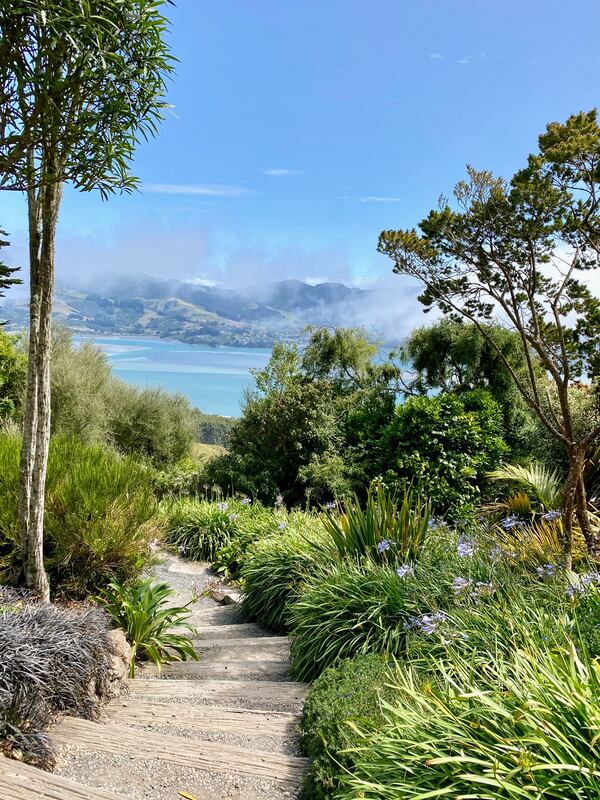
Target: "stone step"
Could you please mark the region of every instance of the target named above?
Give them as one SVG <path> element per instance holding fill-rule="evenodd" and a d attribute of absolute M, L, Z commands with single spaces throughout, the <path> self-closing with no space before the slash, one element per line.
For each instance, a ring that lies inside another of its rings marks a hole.
<path fill-rule="evenodd" d="M 239 623 L 235 624 L 207 625 L 196 626 L 197 633 L 202 641 L 206 641 L 214 639 L 259 638 L 268 638 L 273 637 L 271 633 L 255 623 Z"/>
<path fill-rule="evenodd" d="M 294 736 L 301 714 L 295 713 L 215 706 L 197 706 L 141 700 L 117 700 L 112 702 L 106 710 L 108 717 L 114 722 L 129 725 L 141 724 L 170 725 L 180 728 L 203 732 L 226 732 L 264 736 Z"/>
<path fill-rule="evenodd" d="M 100 789 L 87 786 L 41 770 L 31 766 L 0 756 L 0 800 L 32 800 L 36 797 L 40 800 L 128 800 L 123 795 L 119 795 Z"/>
<path fill-rule="evenodd" d="M 139 730 L 117 723 L 100 724 L 81 719 L 67 717 L 51 732 L 51 740 L 55 745 L 80 748 L 98 753 L 126 754 L 129 759 L 139 759 L 143 761 L 158 760 L 186 768 L 195 769 L 218 774 L 224 773 L 255 778 L 262 778 L 291 787 L 299 787 L 308 766 L 308 759 L 230 745 L 219 742 L 209 742 L 177 736 L 172 736 L 146 731 L 141 735 Z"/>
<path fill-rule="evenodd" d="M 194 646 L 200 658 L 200 663 L 231 662 L 280 661 L 289 659 L 289 640 L 285 637 L 259 637 L 251 638 L 194 640 Z"/>
<path fill-rule="evenodd" d="M 261 708 L 265 705 L 275 705 L 279 707 L 294 708 L 303 703 L 308 693 L 308 685 L 303 683 L 282 681 L 214 680 L 208 679 L 203 681 L 179 679 L 175 680 L 163 679 L 162 680 L 137 678 L 127 683 L 129 697 L 133 699 L 154 699 L 164 702 L 171 701 L 177 703 L 187 700 L 192 701 L 208 702 L 218 705 L 242 704 L 246 709 Z"/>
<path fill-rule="evenodd" d="M 281 660 L 275 657 L 270 661 L 263 656 L 259 659 L 238 661 L 232 659 L 215 661 L 202 655 L 202 661 L 198 662 L 191 661 L 163 664 L 160 670 L 155 664 L 144 664 L 137 669 L 137 674 L 141 677 L 152 675 L 176 679 L 181 678 L 199 680 L 211 679 L 220 680 L 258 680 L 281 679 L 289 675 L 291 665 L 289 660 Z"/>
<path fill-rule="evenodd" d="M 236 606 L 224 606 L 215 604 L 211 607 L 204 607 L 190 606 L 190 616 L 186 621 L 195 626 L 216 626 L 228 624 L 234 624 L 238 622 L 246 622 L 247 620 L 242 611 Z"/>

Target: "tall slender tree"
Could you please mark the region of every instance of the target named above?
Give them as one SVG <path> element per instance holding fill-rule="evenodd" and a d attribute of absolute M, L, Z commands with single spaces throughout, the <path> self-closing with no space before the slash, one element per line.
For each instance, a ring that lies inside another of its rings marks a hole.
<path fill-rule="evenodd" d="M 600 434 L 600 426 L 592 424 L 583 432 L 576 427 L 569 388 L 574 381 L 598 375 L 600 364 L 600 302 L 588 285 L 589 272 L 600 267 L 600 130 L 596 110 L 571 116 L 565 123 L 551 123 L 539 138 L 539 151 L 529 157 L 527 165 L 507 182 L 487 172 L 468 168 L 468 178 L 455 187 L 453 205 L 446 197 L 419 225 L 420 230 L 383 231 L 377 249 L 393 258 L 395 272 L 417 278 L 424 290 L 420 299 L 426 306 L 436 305 L 452 318 L 469 320 L 496 351 L 510 373 L 521 395 L 553 437 L 562 443 L 568 455 L 569 470 L 564 493 L 565 560 L 571 562 L 573 511 L 592 552 L 598 554 L 598 534 L 592 527 L 587 508 L 583 472 L 587 450 Z M 527 368 L 520 372 L 489 334 L 491 321 L 517 333 Z M 541 364 L 549 379 L 541 381 L 534 357 Z"/>
<path fill-rule="evenodd" d="M 55 238 L 64 183 L 70 183 L 81 191 L 99 190 L 104 199 L 114 192 L 134 190 L 137 181 L 130 173 L 130 166 L 138 140 L 155 135 L 165 107 L 166 80 L 174 65 L 164 38 L 168 23 L 162 11 L 168 0 L 0 0 L 0 189 L 25 193 L 28 207 L 30 291 L 29 359 L 21 462 L 20 521 L 24 584 L 46 600 L 50 594 L 43 561 L 44 490 L 50 431 L 50 369 L 51 321 L 55 268 Z"/>

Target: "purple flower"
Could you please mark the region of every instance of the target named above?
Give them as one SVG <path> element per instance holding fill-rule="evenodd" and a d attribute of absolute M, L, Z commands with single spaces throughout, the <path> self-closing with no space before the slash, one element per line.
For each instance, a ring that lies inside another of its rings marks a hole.
<path fill-rule="evenodd" d="M 435 517 L 431 517 L 428 521 L 428 527 L 433 530 L 444 526 L 444 521 Z"/>
<path fill-rule="evenodd" d="M 493 592 L 494 588 L 492 583 L 481 582 L 477 582 L 473 593 L 475 597 L 480 597 L 485 595 L 489 595 Z"/>
<path fill-rule="evenodd" d="M 228 508 L 228 503 L 226 502 L 219 502 L 217 505 L 217 509 L 220 511 L 226 511 Z"/>
<path fill-rule="evenodd" d="M 456 577 L 453 582 L 452 586 L 452 590 L 457 594 L 461 593 L 470 587 L 472 583 L 471 579 L 466 579 L 462 577 Z"/>
<path fill-rule="evenodd" d="M 586 590 L 584 586 L 569 585 L 566 590 L 566 595 L 573 599 L 575 596 L 584 594 Z"/>
<path fill-rule="evenodd" d="M 555 575 L 557 569 L 557 565 L 551 564 L 546 564 L 541 566 L 536 569 L 537 574 L 542 578 L 547 577 L 551 577 Z"/>
<path fill-rule="evenodd" d="M 184 544 L 178 546 L 178 550 L 180 554 L 180 555 L 185 556 L 187 551 L 187 546 Z"/>
<path fill-rule="evenodd" d="M 476 547 L 475 542 L 471 539 L 467 537 L 461 536 L 458 540 L 457 552 L 459 557 L 470 557 L 474 554 Z"/>
<path fill-rule="evenodd" d="M 506 531 L 508 531 L 515 527 L 521 526 L 525 524 L 521 519 L 520 521 L 514 513 L 504 519 L 501 523 L 501 527 Z"/>
<path fill-rule="evenodd" d="M 385 539 L 378 543 L 377 548 L 379 554 L 381 554 L 385 551 L 387 551 L 390 547 L 391 543 L 389 540 Z"/>
<path fill-rule="evenodd" d="M 241 500 L 240 499 L 240 504 L 243 505 L 250 505 L 252 501 L 251 498 L 247 497 L 246 497 Z"/>
<path fill-rule="evenodd" d="M 279 531 L 283 531 L 287 526 L 287 522 L 283 521 L 278 524 L 278 529 Z"/>
<path fill-rule="evenodd" d="M 231 513 L 229 516 L 229 518 L 232 522 L 233 521 L 237 520 L 239 515 L 235 513 Z"/>
<path fill-rule="evenodd" d="M 396 569 L 397 576 L 401 578 L 410 577 L 414 576 L 415 572 L 414 568 L 412 565 L 405 563 Z"/>
<path fill-rule="evenodd" d="M 544 514 L 542 519 L 549 521 L 553 521 L 560 518 L 562 515 L 562 511 L 557 509 L 558 510 L 551 510 Z"/>
<path fill-rule="evenodd" d="M 436 630 L 439 624 L 443 623 L 446 619 L 446 616 L 444 612 L 436 612 L 435 614 L 423 615 L 419 617 L 410 617 L 404 625 L 405 630 L 418 630 L 429 635 L 433 634 Z"/>
<path fill-rule="evenodd" d="M 495 544 L 490 551 L 490 557 L 493 562 L 497 562 L 501 559 L 503 552 L 502 548 Z"/>
<path fill-rule="evenodd" d="M 587 586 L 593 583 L 600 584 L 600 572 L 589 572 L 581 576 L 581 581 L 584 586 Z"/>
<path fill-rule="evenodd" d="M 333 510 L 337 508 L 337 503 L 334 501 L 330 501 L 325 504 L 324 508 L 327 510 Z"/>

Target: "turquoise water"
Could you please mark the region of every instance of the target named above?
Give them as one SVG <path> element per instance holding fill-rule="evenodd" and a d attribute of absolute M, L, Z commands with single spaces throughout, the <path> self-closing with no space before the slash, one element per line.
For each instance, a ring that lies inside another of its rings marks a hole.
<path fill-rule="evenodd" d="M 224 347 L 209 347 L 185 344 L 175 341 L 139 337 L 103 336 L 85 337 L 96 343 L 106 354 L 117 377 L 139 386 L 162 386 L 170 391 L 183 393 L 194 406 L 206 412 L 230 416 L 239 416 L 243 390 L 253 383 L 249 370 L 254 367 L 263 368 L 269 360 L 271 350 L 263 349 Z"/>

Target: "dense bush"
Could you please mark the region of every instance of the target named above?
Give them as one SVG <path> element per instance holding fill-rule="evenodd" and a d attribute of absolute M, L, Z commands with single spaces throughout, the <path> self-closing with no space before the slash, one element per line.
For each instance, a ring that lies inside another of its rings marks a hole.
<path fill-rule="evenodd" d="M 248 550 L 241 574 L 244 587 L 244 609 L 248 614 L 266 627 L 277 632 L 282 632 L 288 629 L 288 619 L 290 610 L 297 599 L 302 581 L 315 572 L 325 557 L 324 553 L 311 544 L 310 538 L 318 540 L 322 538 L 321 526 L 317 519 L 298 514 L 297 523 L 280 533 L 257 541 Z"/>
<path fill-rule="evenodd" d="M 427 674 L 400 667 L 394 682 L 394 700 L 384 706 L 385 721 L 376 729 L 365 729 L 360 745 L 349 753 L 354 762 L 353 775 L 345 773 L 340 778 L 345 789 L 338 796 L 346 800 L 395 800 L 400 797 L 484 797 L 492 800 L 542 797 L 578 800 L 600 796 L 599 748 L 597 734 L 600 724 L 600 674 L 595 663 L 571 650 L 553 654 L 534 647 L 513 652 L 508 658 L 489 658 L 483 670 L 474 668 L 468 659 L 449 658 L 441 662 L 430 662 Z"/>
<path fill-rule="evenodd" d="M 458 518 L 480 501 L 485 474 L 498 466 L 507 449 L 502 437 L 502 418 L 500 408 L 487 392 L 479 390 L 460 395 L 446 394 L 430 397 L 411 398 L 396 408 L 394 419 L 386 433 L 386 451 L 389 457 L 387 478 L 391 482 L 399 478 L 413 482 L 423 495 L 429 499 L 435 512 Z"/>
<path fill-rule="evenodd" d="M 0 327 L 0 422 L 7 419 L 12 420 L 18 420 L 21 414 L 25 388 L 27 367 L 27 358 L 18 347 L 18 340 L 15 336 L 7 335 Z"/>
<path fill-rule="evenodd" d="M 237 422 L 236 418 L 228 417 L 215 414 L 207 414 L 195 409 L 194 416 L 196 427 L 196 440 L 202 443 L 221 446 L 227 448 L 231 431 Z"/>
<path fill-rule="evenodd" d="M 129 385 L 113 376 L 107 356 L 90 341 L 75 347 L 69 330 L 58 329 L 53 339 L 52 366 L 52 433 L 76 437 L 88 443 L 100 443 L 117 447 L 123 453 L 148 459 L 156 466 L 163 468 L 175 463 L 188 454 L 196 431 L 194 412 L 189 403 L 182 395 L 171 394 L 162 389 L 143 389 Z"/>
<path fill-rule="evenodd" d="M 55 591 L 84 596 L 115 578 L 125 580 L 137 574 L 150 557 L 150 541 L 157 535 L 157 507 L 152 490 L 152 478 L 149 470 L 130 458 L 121 456 L 98 445 L 86 445 L 74 439 L 54 437 L 51 442 L 48 466 L 44 529 L 46 565 Z M 16 438 L 0 435 L 0 496 L 4 499 L 0 506 L 0 565 L 6 577 L 16 577 L 20 568 L 20 546 L 18 528 L 18 485 L 20 441 Z"/>
<path fill-rule="evenodd" d="M 155 466 L 162 466 L 176 462 L 189 453 L 195 431 L 192 410 L 187 399 L 183 395 L 170 393 L 161 388 L 150 388 L 140 389 L 118 381 L 113 381 L 107 409 L 111 441 L 121 452 L 148 458 Z"/>
<path fill-rule="evenodd" d="M 304 707 L 301 725 L 301 741 L 304 752 L 312 759 L 305 787 L 305 796 L 311 800 L 323 800 L 334 797 L 339 787 L 340 772 L 352 770 L 353 758 L 347 749 L 357 743 L 358 737 L 351 725 L 357 725 L 364 729 L 376 729 L 384 721 L 379 699 L 391 699 L 392 692 L 388 686 L 393 678 L 390 659 L 386 655 L 368 654 L 341 661 L 335 668 L 329 667 L 312 685 Z"/>
<path fill-rule="evenodd" d="M 48 604 L 27 604 L 5 590 L 0 590 L 0 740 L 7 752 L 22 756 L 28 761 L 47 767 L 53 763 L 53 754 L 49 741 L 44 732 L 58 712 L 90 718 L 96 712 L 98 701 L 110 695 L 109 677 L 111 654 L 107 618 L 98 611 L 80 611 L 61 609 Z"/>

